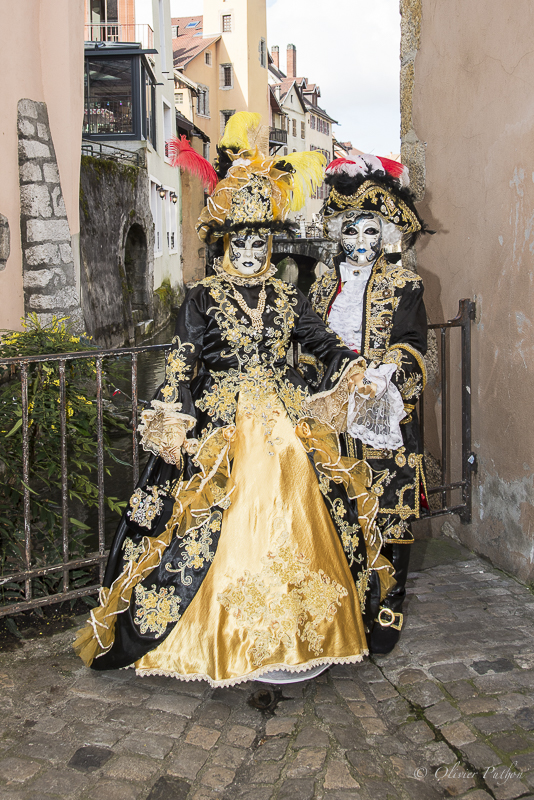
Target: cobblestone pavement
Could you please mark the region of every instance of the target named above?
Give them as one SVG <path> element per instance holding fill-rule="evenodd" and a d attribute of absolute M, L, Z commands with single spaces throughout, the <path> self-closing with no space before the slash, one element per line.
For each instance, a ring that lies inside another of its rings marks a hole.
<path fill-rule="evenodd" d="M 314 681 L 270 690 L 275 710 L 261 712 L 247 702 L 259 690 L 263 701 L 270 688 L 258 683 L 214 690 L 204 683 L 185 683 L 163 678 L 137 678 L 132 670 L 98 674 L 85 669 L 71 652 L 72 630 L 49 638 L 27 641 L 17 652 L 0 654 L 0 799 L 5 800 L 52 798 L 99 800 L 258 800 L 424 800 L 452 796 L 472 800 L 534 798 L 534 598 L 530 591 L 451 542 L 435 540 L 416 543 L 411 577 L 407 624 L 400 643 L 393 654 L 353 666 L 332 668 Z"/>

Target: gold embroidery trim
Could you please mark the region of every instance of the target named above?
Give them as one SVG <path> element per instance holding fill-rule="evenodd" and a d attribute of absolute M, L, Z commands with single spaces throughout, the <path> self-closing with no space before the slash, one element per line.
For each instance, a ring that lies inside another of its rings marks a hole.
<path fill-rule="evenodd" d="M 159 514 L 163 508 L 163 502 L 159 496 L 158 486 L 146 487 L 150 490 L 151 495 L 139 488 L 135 490 L 130 499 L 130 503 L 131 509 L 127 511 L 127 516 L 134 522 L 143 527 L 150 529 L 153 521 Z"/>
<path fill-rule="evenodd" d="M 247 571 L 234 584 L 230 584 L 217 598 L 224 608 L 236 618 L 242 631 L 255 639 L 248 652 L 254 666 L 259 666 L 274 653 L 280 645 L 290 648 L 297 636 L 316 656 L 321 653 L 324 636 L 318 633 L 317 628 L 322 622 L 332 622 L 342 599 L 349 594 L 343 586 L 332 580 L 321 570 L 314 572 L 309 569 L 310 560 L 284 543 L 287 537 L 284 533 L 278 541 L 276 549 L 261 560 L 263 567 L 260 573 L 252 574 Z"/>
<path fill-rule="evenodd" d="M 364 181 L 353 195 L 343 195 L 332 187 L 330 194 L 330 203 L 336 204 L 340 209 L 353 208 L 361 208 L 363 202 L 368 198 L 376 207 L 376 212 L 386 219 L 401 227 L 404 233 L 419 231 L 421 226 L 415 215 L 401 199 L 393 197 L 386 188 L 381 188 L 371 181 Z"/>
<path fill-rule="evenodd" d="M 424 359 L 422 355 L 417 349 L 410 345 L 405 343 L 396 343 L 393 348 L 399 348 L 404 350 L 412 355 L 416 361 L 421 371 L 422 376 L 423 380 L 423 391 L 425 387 L 427 382 L 427 374 L 426 365 Z"/>
<path fill-rule="evenodd" d="M 150 589 L 146 589 L 141 583 L 135 587 L 135 597 L 136 613 L 133 621 L 139 628 L 141 635 L 149 632 L 161 636 L 171 622 L 177 622 L 180 618 L 179 608 L 182 600 L 174 595 L 175 587 L 162 587 L 157 592 L 155 584 Z"/>

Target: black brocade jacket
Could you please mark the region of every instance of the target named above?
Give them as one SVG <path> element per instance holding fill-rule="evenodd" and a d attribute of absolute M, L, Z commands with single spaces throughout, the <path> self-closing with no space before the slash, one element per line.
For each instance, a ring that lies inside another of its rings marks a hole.
<path fill-rule="evenodd" d="M 395 363 L 397 368 L 392 379 L 402 395 L 407 416 L 401 421 L 403 446 L 397 450 L 376 450 L 347 435 L 342 436 L 348 456 L 366 460 L 372 469 L 373 477 L 372 491 L 379 497 L 380 509 L 377 522 L 387 543 L 409 543 L 414 541 L 408 523 L 421 516 L 421 493 L 426 490 L 418 420 L 415 405 L 426 384 L 426 371 L 424 358 L 427 348 L 427 320 L 423 297 L 423 285 L 419 275 L 398 265 L 390 264 L 382 253 L 375 263 L 365 290 L 362 326 L 362 355 L 370 364 Z M 309 296 L 313 309 L 327 323 L 331 307 L 341 287 L 339 265 L 345 257 L 342 253 L 334 259 L 335 269 L 324 274 L 311 287 Z M 314 354 L 303 352 L 299 362 L 299 371 L 312 386 L 316 386 L 323 376 L 323 366 Z"/>
<path fill-rule="evenodd" d="M 357 355 L 345 346 L 312 309 L 310 301 L 294 286 L 275 278 L 265 280 L 266 298 L 262 331 L 256 332 L 237 301 L 232 283 L 218 274 L 204 279 L 190 289 L 179 311 L 172 348 L 167 361 L 165 382 L 159 392 L 157 400 L 170 405 L 181 403 L 180 414 L 191 416 L 193 424 L 187 435 L 204 442 L 215 430 L 235 423 L 239 392 L 261 393 L 263 388 L 275 390 L 293 424 L 307 415 L 305 405 L 310 393 L 306 379 L 286 361 L 293 342 L 298 342 L 324 364 L 323 376 L 317 386 L 319 391 L 328 391 L 336 386 Z M 108 588 L 142 550 L 144 537 L 159 537 L 171 516 L 180 483 L 198 472 L 193 456 L 183 452 L 179 465 L 168 464 L 156 454 L 152 455 L 120 523 L 111 548 L 103 585 Z M 172 591 L 179 580 L 182 615 L 197 592 L 213 560 L 221 529 L 220 512 L 216 512 L 198 551 L 188 550 L 189 538 L 174 537 L 156 568 L 141 582 L 142 591 Z M 133 598 L 129 610 L 117 616 L 114 642 L 111 649 L 92 663 L 94 669 L 120 668 L 142 657 L 166 637 L 173 626 L 159 630 L 140 624 Z M 355 506 L 348 498 L 343 486 L 331 481 L 323 492 L 355 581 L 359 578 L 368 561 Z M 381 589 L 376 572 L 371 571 L 365 602 L 364 618 L 375 619 Z M 262 284 L 235 287 L 250 309 L 257 309 Z"/>

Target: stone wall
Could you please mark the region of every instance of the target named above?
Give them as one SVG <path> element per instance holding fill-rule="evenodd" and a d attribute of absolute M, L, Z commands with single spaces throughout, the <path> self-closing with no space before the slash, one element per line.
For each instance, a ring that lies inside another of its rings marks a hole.
<path fill-rule="evenodd" d="M 154 224 L 149 205 L 149 179 L 146 169 L 120 164 L 112 160 L 83 156 L 81 167 L 80 196 L 80 242 L 82 305 L 87 329 L 99 345 L 110 347 L 135 341 L 135 327 L 141 324 L 145 332 L 147 319 L 154 320 L 153 274 L 154 266 Z M 156 326 L 164 321 L 156 320 Z"/>
<path fill-rule="evenodd" d="M 8 219 L 4 215 L 0 214 L 0 271 L 5 269 L 10 253 L 10 231 Z"/>
<path fill-rule="evenodd" d="M 25 315 L 31 312 L 37 313 L 42 323 L 47 323 L 53 315 L 70 316 L 75 328 L 79 330 L 83 327 L 70 233 L 53 142 L 50 131 L 46 103 L 23 99 L 18 102 L 18 129 L 20 197 L 20 214 Z"/>

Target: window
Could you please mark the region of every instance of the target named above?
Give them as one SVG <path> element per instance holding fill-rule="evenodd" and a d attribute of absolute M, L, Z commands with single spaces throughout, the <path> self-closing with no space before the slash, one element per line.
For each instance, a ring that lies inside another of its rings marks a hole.
<path fill-rule="evenodd" d="M 292 134 L 295 138 L 297 135 L 297 121 L 298 120 L 294 119 L 292 121 Z"/>
<path fill-rule="evenodd" d="M 184 101 L 184 96 L 183 92 L 175 92 L 175 101 L 176 105 L 182 105 Z"/>
<path fill-rule="evenodd" d="M 209 91 L 208 87 L 198 84 L 197 109 L 197 114 L 202 116 L 209 117 Z"/>
<path fill-rule="evenodd" d="M 150 180 L 150 205 L 155 227 L 154 252 L 155 255 L 162 255 L 162 200 L 157 189 L 158 185 L 154 180 Z"/>
<path fill-rule="evenodd" d="M 193 21 L 188 23 L 187 22 L 186 29 L 189 29 L 197 27 L 199 25 L 199 21 Z"/>
<path fill-rule="evenodd" d="M 233 68 L 231 64 L 220 64 L 220 89 L 229 89 L 233 88 Z"/>
<path fill-rule="evenodd" d="M 210 143 L 208 142 L 204 142 L 203 145 L 203 157 L 207 160 L 209 160 L 210 156 Z"/>
<path fill-rule="evenodd" d="M 316 119 L 314 115 L 312 113 L 310 116 L 310 126 L 312 130 L 315 130 L 316 124 Z"/>
<path fill-rule="evenodd" d="M 305 139 L 305 122 L 303 121 L 301 121 L 301 138 L 304 139 Z"/>
<path fill-rule="evenodd" d="M 205 52 L 205 64 L 209 66 L 213 65 L 212 64 L 212 54 L 209 50 Z"/>
<path fill-rule="evenodd" d="M 151 142 L 152 146 L 156 149 L 156 135 L 155 112 L 155 86 L 152 79 L 147 70 L 143 67 L 145 83 L 145 105 L 144 126 L 143 134 L 147 141 Z"/>
<path fill-rule="evenodd" d="M 288 148 L 286 147 L 283 148 L 283 153 L 284 155 L 288 155 Z"/>
<path fill-rule="evenodd" d="M 232 30 L 232 18 L 231 14 L 225 14 L 223 15 L 222 16 L 222 32 L 231 32 Z"/>
<path fill-rule="evenodd" d="M 266 43 L 265 39 L 261 38 L 259 45 L 259 57 L 260 63 L 263 68 L 267 67 L 267 54 Z"/>
<path fill-rule="evenodd" d="M 224 130 L 227 123 L 230 118 L 235 112 L 235 110 L 224 110 L 220 112 L 221 118 L 221 136 L 224 132 Z"/>
<path fill-rule="evenodd" d="M 327 122 L 325 122 L 325 128 L 324 133 L 327 135 L 329 135 L 330 131 L 330 124 Z"/>
<path fill-rule="evenodd" d="M 91 134 L 134 134 L 133 93 L 133 62 L 131 58 L 86 58 L 85 87 L 85 107 L 83 133 Z"/>
<path fill-rule="evenodd" d="M 168 143 L 171 138 L 173 134 L 172 113 L 171 107 L 169 103 L 163 98 L 163 123 L 164 143 L 164 147 L 165 157 L 168 158 Z"/>

